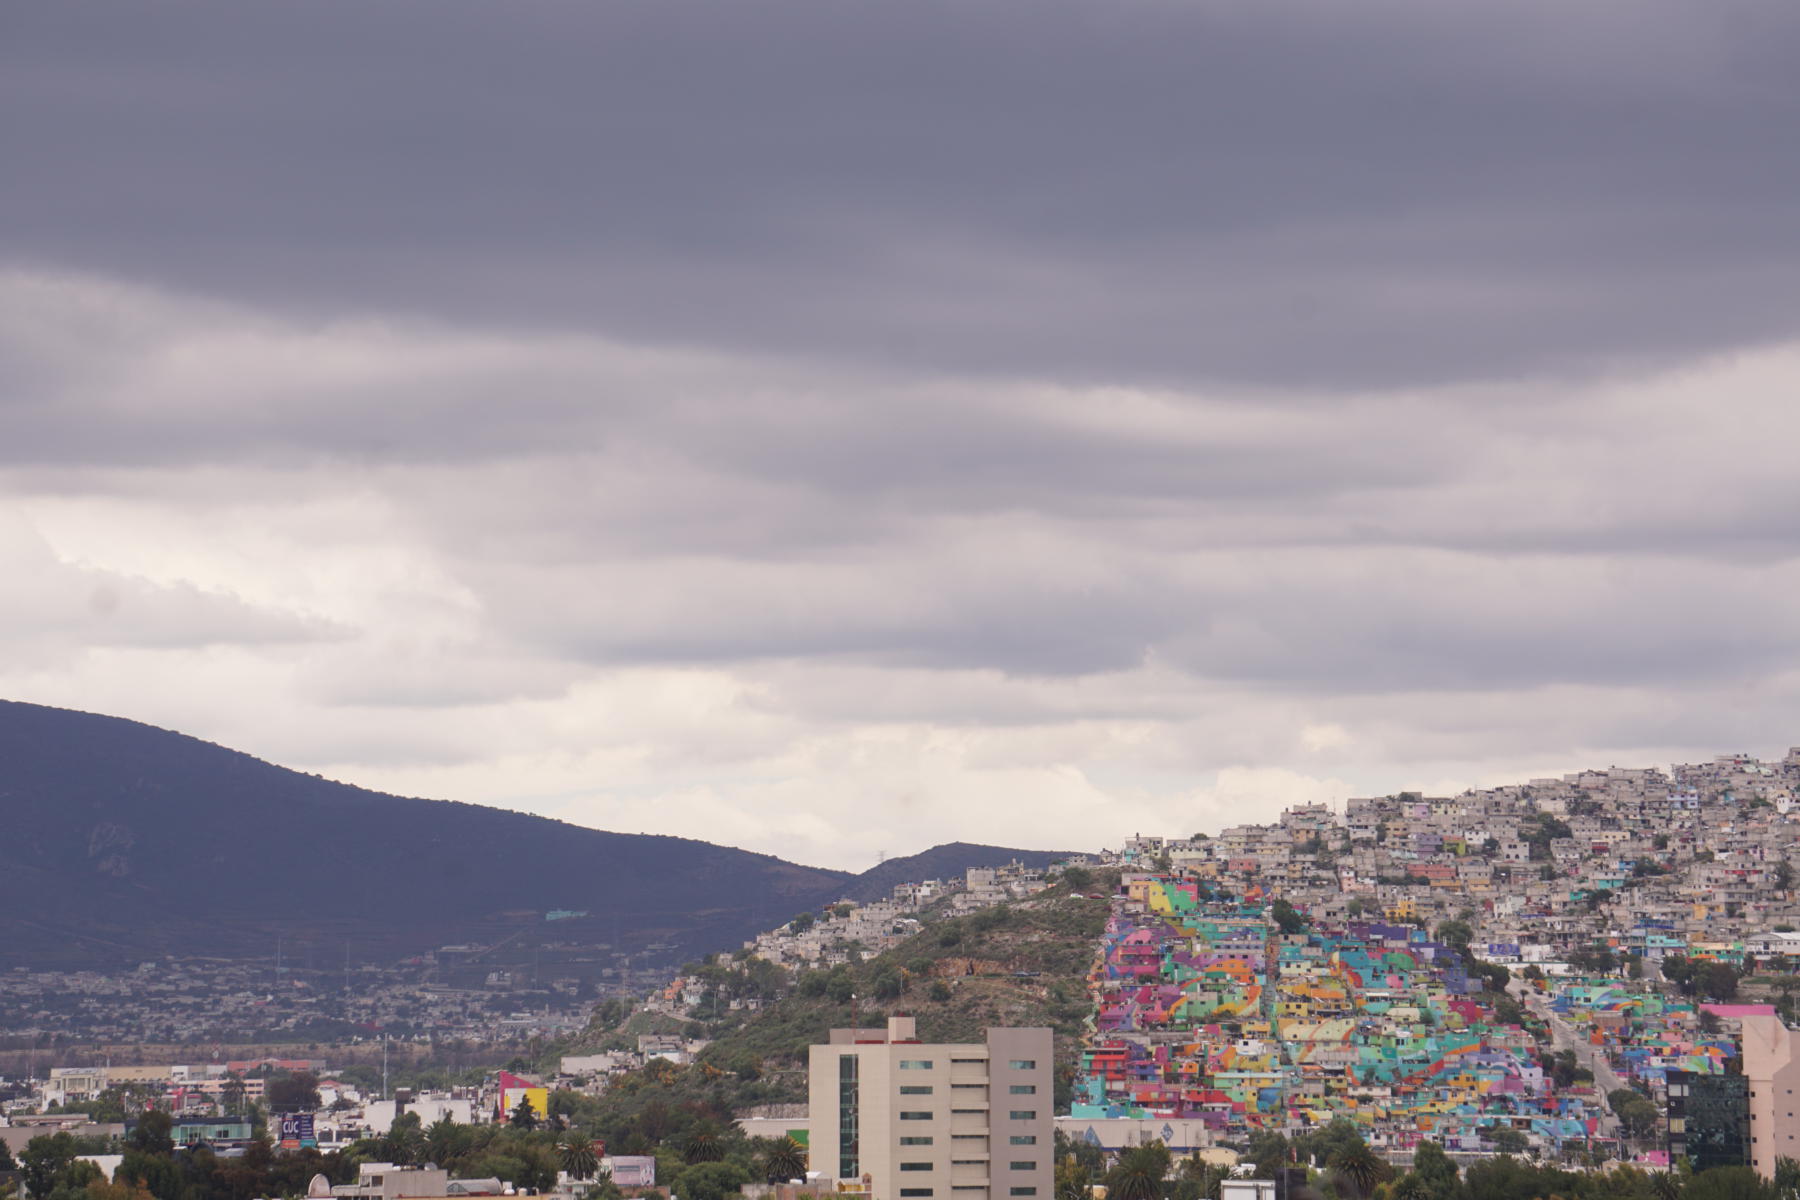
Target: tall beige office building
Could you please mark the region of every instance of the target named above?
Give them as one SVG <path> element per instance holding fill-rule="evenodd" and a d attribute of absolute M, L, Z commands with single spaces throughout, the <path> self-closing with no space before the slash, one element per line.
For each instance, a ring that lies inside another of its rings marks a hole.
<path fill-rule="evenodd" d="M 827 1044 L 811 1046 L 809 1066 L 810 1169 L 844 1185 L 865 1185 L 872 1200 L 1053 1200 L 1053 1034 L 1049 1028 L 989 1028 L 983 1044 L 934 1044 L 917 1041 L 913 1017 L 890 1017 L 885 1029 L 834 1029 Z"/>
<path fill-rule="evenodd" d="M 1800 1044 L 1778 1015 L 1771 1013 L 1753 1013 L 1741 1017 L 1743 1070 L 1748 1083 L 1750 1146 L 1752 1165 L 1763 1178 L 1773 1178 L 1778 1157 L 1800 1158 L 1800 1062 Z"/>

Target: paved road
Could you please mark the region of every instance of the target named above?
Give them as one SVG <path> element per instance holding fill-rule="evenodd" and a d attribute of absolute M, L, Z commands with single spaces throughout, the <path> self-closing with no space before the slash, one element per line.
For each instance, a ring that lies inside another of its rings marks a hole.
<path fill-rule="evenodd" d="M 1613 1091 L 1626 1085 L 1609 1063 L 1604 1054 L 1550 1008 L 1546 999 L 1533 988 L 1526 987 L 1521 980 L 1513 979 L 1507 989 L 1513 992 L 1533 1014 L 1546 1021 L 1551 1031 L 1553 1050 L 1573 1049 L 1577 1063 L 1593 1072 L 1596 1085 L 1601 1093 L 1600 1102 L 1602 1110 L 1599 1133 L 1603 1137 L 1614 1138 L 1618 1136 L 1618 1119 L 1611 1114 L 1605 1098 Z"/>

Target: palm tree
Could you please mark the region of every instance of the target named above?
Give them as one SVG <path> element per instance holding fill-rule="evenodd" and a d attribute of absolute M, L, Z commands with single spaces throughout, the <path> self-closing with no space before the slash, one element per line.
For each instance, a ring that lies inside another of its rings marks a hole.
<path fill-rule="evenodd" d="M 1409 1171 L 1394 1182 L 1391 1193 L 1391 1200 L 1428 1200 L 1431 1191 L 1416 1172 Z"/>
<path fill-rule="evenodd" d="M 1109 1200 L 1160 1200 L 1169 1164 L 1169 1153 L 1159 1141 L 1126 1152 L 1105 1179 Z"/>
<path fill-rule="evenodd" d="M 807 1166 L 807 1155 L 805 1149 L 792 1136 L 784 1136 L 773 1143 L 764 1154 L 764 1170 L 766 1181 L 772 1185 L 804 1177 Z"/>
<path fill-rule="evenodd" d="M 1678 1171 L 1672 1168 L 1667 1170 L 1650 1173 L 1649 1187 L 1654 1200 L 1679 1200 L 1684 1190 L 1683 1181 Z"/>
<path fill-rule="evenodd" d="M 1376 1186 L 1392 1175 L 1392 1167 L 1364 1143 L 1360 1141 L 1337 1150 L 1327 1165 L 1360 1197 L 1369 1197 Z"/>
<path fill-rule="evenodd" d="M 688 1136 L 683 1147 L 682 1154 L 684 1161 L 690 1165 L 719 1161 L 724 1153 L 717 1131 L 709 1126 L 703 1125 L 695 1128 Z"/>
<path fill-rule="evenodd" d="M 426 1146 L 426 1138 L 416 1123 L 406 1124 L 397 1123 L 382 1140 L 383 1154 L 389 1161 L 399 1165 L 418 1163 Z"/>
<path fill-rule="evenodd" d="M 431 1161 L 441 1166 L 447 1166 L 453 1158 L 462 1139 L 457 1125 L 446 1116 L 438 1119 L 424 1132 Z"/>
<path fill-rule="evenodd" d="M 598 1169 L 598 1159 L 590 1140 L 578 1136 L 571 1136 L 558 1143 L 557 1150 L 562 1169 L 571 1177 L 578 1180 L 591 1179 Z"/>

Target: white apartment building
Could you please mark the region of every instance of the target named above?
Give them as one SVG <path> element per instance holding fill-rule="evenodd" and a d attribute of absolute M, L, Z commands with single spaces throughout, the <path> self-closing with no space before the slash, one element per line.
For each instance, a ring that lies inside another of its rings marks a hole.
<path fill-rule="evenodd" d="M 1053 1200 L 1053 1034 L 1049 1028 L 989 1028 L 984 1043 L 942 1044 L 919 1042 L 912 1017 L 894 1016 L 884 1029 L 833 1029 L 828 1043 L 811 1047 L 809 1063 L 809 1145 L 811 1170 L 872 1200 Z"/>

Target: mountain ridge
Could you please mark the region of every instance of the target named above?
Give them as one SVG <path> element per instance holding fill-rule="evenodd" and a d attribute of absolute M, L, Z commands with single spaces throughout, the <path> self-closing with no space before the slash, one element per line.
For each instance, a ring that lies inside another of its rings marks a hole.
<path fill-rule="evenodd" d="M 396 796 L 296 771 L 191 736 L 123 718 L 0 700 L 0 965 L 129 963 L 166 955 L 238 958 L 267 953 L 266 942 L 279 937 L 300 961 L 418 954 L 450 942 L 484 943 L 525 934 L 552 910 L 587 914 L 555 923 L 555 934 L 654 961 L 720 949 L 845 894 L 863 877 L 683 837 L 596 830 L 551 818 L 455 801 Z"/>

